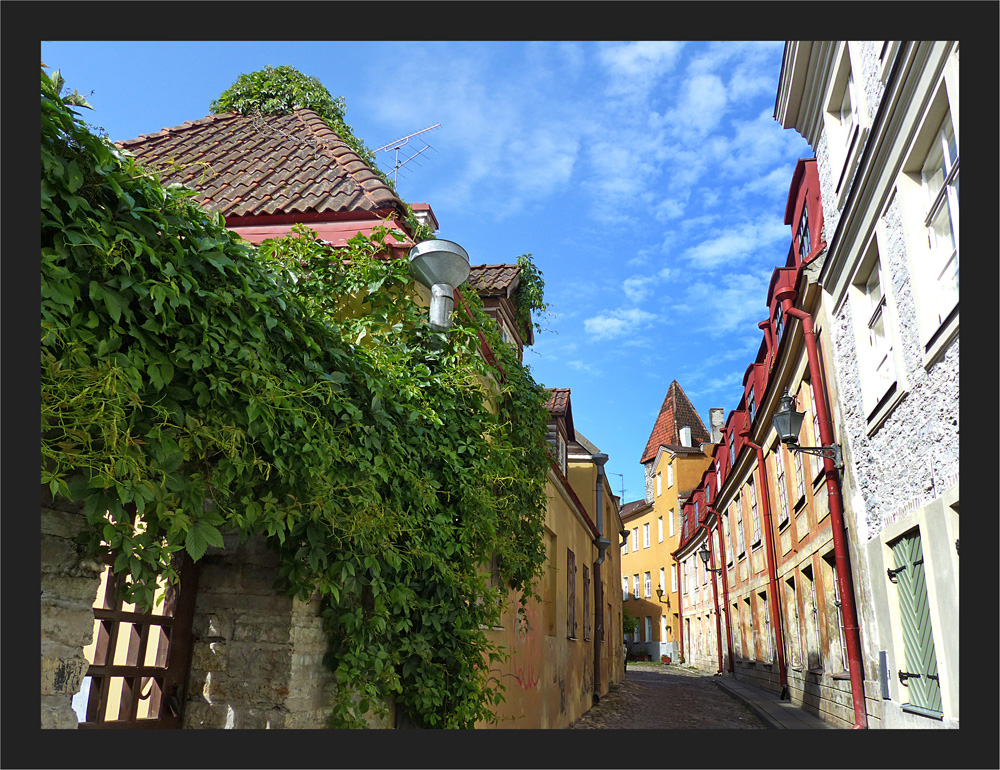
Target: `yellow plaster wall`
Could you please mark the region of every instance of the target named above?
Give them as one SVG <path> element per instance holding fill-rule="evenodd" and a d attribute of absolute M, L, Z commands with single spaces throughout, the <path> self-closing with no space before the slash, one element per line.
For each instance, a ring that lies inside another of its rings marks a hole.
<path fill-rule="evenodd" d="M 499 722 L 495 725 L 480 723 L 476 727 L 538 729 L 567 727 L 591 707 L 593 694 L 593 648 L 596 626 L 593 620 L 593 565 L 598 553 L 593 543 L 594 534 L 575 511 L 575 505 L 561 490 L 561 483 L 551 472 L 546 491 L 549 500 L 545 519 L 547 563 L 546 571 L 536 589 L 543 601 L 530 601 L 522 611 L 516 595 L 510 595 L 505 605 L 500 627 L 488 631 L 488 636 L 509 651 L 508 660 L 490 665 L 489 676 L 505 687 L 505 700 L 496 710 Z M 605 612 L 610 601 L 612 617 L 605 621 L 610 629 L 615 622 L 620 630 L 620 594 L 615 595 L 615 582 L 620 580 L 613 545 L 600 569 L 605 595 Z M 621 646 L 616 633 L 609 634 L 606 630 L 602 646 L 601 691 L 607 693 L 609 676 L 616 682 L 622 679 Z M 576 638 L 569 637 L 567 623 L 567 549 L 573 549 L 576 567 L 575 586 Z M 591 626 L 589 639 L 584 639 L 583 565 L 591 572 L 590 598 Z M 617 513 L 612 503 L 606 502 L 605 522 L 614 521 L 617 533 Z M 583 502 L 585 489 L 576 488 L 577 497 Z M 573 474 L 578 483 L 584 481 L 586 473 Z M 617 536 L 612 532 L 612 543 L 617 544 Z M 590 482 L 591 498 L 595 486 Z"/>

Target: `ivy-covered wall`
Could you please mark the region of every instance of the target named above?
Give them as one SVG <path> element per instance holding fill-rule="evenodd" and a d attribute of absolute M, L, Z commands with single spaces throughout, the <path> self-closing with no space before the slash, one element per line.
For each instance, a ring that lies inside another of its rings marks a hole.
<path fill-rule="evenodd" d="M 43 71 L 41 79 L 41 485 L 53 497 L 79 505 L 86 523 L 77 543 L 89 557 L 113 554 L 115 572 L 131 575 L 125 597 L 143 607 L 153 602 L 157 578 L 177 579 L 170 557 L 182 550 L 198 561 L 212 548 L 262 539 L 276 556 L 276 590 L 309 606 L 316 596 L 328 647 L 323 661 L 339 685 L 331 706 L 330 724 L 362 727 L 369 712 L 392 700 L 414 725 L 463 728 L 490 717 L 503 692 L 487 677 L 482 663 L 504 657 L 482 631 L 495 623 L 498 598 L 510 589 L 531 597 L 542 566 L 546 467 L 544 395 L 470 294 L 448 333 L 434 332 L 413 295 L 405 263 L 380 258 L 386 233 L 354 240 L 335 255 L 303 229 L 257 250 L 226 230 L 223 220 L 196 207 L 185 189 L 165 188 L 158 179 L 89 131 Z M 482 567 L 495 556 L 500 580 L 489 585 Z M 478 354 L 484 340 L 497 356 L 493 365 Z M 362 313 L 349 312 L 360 298 Z"/>

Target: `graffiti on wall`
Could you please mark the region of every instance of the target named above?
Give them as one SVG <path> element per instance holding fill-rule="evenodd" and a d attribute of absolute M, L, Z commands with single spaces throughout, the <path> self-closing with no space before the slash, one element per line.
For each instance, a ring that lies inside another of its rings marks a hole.
<path fill-rule="evenodd" d="M 521 689 L 528 690 L 537 689 L 541 676 L 541 639 L 537 607 L 519 607 L 515 613 L 513 641 L 509 659 L 502 668 L 497 667 L 490 670 L 490 679 L 508 684 L 508 680 L 513 680 Z"/>

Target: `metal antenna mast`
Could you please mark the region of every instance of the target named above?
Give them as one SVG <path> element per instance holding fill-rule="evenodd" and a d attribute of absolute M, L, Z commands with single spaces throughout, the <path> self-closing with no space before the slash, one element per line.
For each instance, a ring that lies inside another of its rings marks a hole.
<path fill-rule="evenodd" d="M 625 501 L 625 492 L 624 479 L 624 475 L 619 473 L 607 473 L 607 475 L 617 475 L 621 477 L 621 505 L 624 505 Z"/>
<path fill-rule="evenodd" d="M 393 151 L 395 155 L 392 169 L 394 186 L 396 183 L 398 170 L 405 165 L 427 150 L 432 148 L 424 139 L 419 140 L 424 146 L 414 152 L 412 147 L 408 147 L 410 140 L 438 127 L 442 124 L 438 123 L 389 143 L 373 151 L 373 154 Z M 400 152 L 402 148 L 404 153 L 404 159 L 400 162 Z M 406 152 L 411 152 L 407 157 Z"/>

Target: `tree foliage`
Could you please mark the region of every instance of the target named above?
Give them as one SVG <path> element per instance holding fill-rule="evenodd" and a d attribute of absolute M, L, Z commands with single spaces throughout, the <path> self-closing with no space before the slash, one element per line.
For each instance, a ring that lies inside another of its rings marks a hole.
<path fill-rule="evenodd" d="M 53 493 L 81 502 L 88 526 L 82 538 L 92 553 L 115 553 L 114 571 L 131 575 L 127 599 L 149 607 L 158 576 L 176 579 L 172 556 L 183 550 L 198 560 L 209 546 L 223 546 L 222 532 L 265 536 L 281 556 L 280 587 L 303 600 L 318 591 L 331 644 L 328 661 L 342 687 L 332 723 L 352 727 L 390 696 L 421 726 L 466 727 L 490 716 L 501 693 L 486 678 L 487 663 L 504 654 L 487 641 L 483 629 L 496 623 L 501 596 L 508 587 L 529 596 L 544 559 L 542 529 L 546 467 L 544 394 L 482 311 L 475 296 L 466 296 L 453 328 L 444 333 L 431 329 L 402 261 L 381 258 L 388 229 L 352 240 L 346 252 L 333 253 L 304 228 L 256 250 L 191 201 L 189 190 L 166 187 L 106 141 L 90 133 L 43 72 L 41 88 L 41 483 Z M 481 566 L 496 554 L 502 585 L 491 586 Z M 478 352 L 484 339 L 500 360 L 494 369 Z"/>

